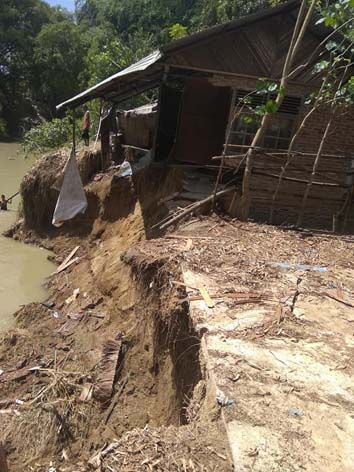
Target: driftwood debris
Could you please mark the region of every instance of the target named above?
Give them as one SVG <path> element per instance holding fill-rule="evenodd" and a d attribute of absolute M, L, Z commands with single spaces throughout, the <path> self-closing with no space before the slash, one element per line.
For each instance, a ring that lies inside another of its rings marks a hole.
<path fill-rule="evenodd" d="M 122 344 L 122 338 L 117 340 L 109 340 L 104 344 L 101 360 L 99 364 L 99 372 L 94 387 L 93 394 L 96 399 L 102 402 L 106 402 L 111 398 L 113 391 L 113 387 L 116 374 L 117 366 Z"/>
<path fill-rule="evenodd" d="M 76 246 L 71 252 L 65 259 L 51 275 L 56 275 L 60 273 L 65 270 L 79 259 L 78 257 L 77 257 L 73 259 L 73 258 L 77 252 L 79 250 L 80 246 Z"/>
<path fill-rule="evenodd" d="M 19 381 L 24 379 L 28 376 L 34 373 L 34 368 L 30 368 L 26 367 L 14 371 L 4 372 L 0 377 L 0 383 L 2 382 Z"/>

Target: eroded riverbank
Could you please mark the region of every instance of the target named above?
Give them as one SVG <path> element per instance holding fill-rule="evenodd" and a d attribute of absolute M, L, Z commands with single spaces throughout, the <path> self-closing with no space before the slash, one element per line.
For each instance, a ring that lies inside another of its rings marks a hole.
<path fill-rule="evenodd" d="M 22 192 L 33 197 L 25 209 L 31 225 L 18 225 L 13 235 L 52 248 L 59 264 L 75 249 L 75 262 L 50 279 L 52 309 L 35 303 L 18 311 L 16 327 L 3 337 L 0 353 L 0 409 L 3 428 L 0 432 L 12 471 L 48 472 L 50 466 L 59 472 L 109 471 L 168 472 L 290 471 L 353 470 L 354 458 L 350 445 L 353 435 L 353 370 L 354 274 L 352 269 L 353 237 L 295 231 L 212 216 L 195 216 L 168 234 L 151 239 L 150 228 L 164 216 L 166 196 L 177 191 L 178 175 L 149 168 L 128 179 L 119 178 L 114 169 L 98 175 L 93 172 L 100 154 L 77 155 L 89 203 L 88 212 L 57 231 L 50 227 L 50 211 L 56 200 L 51 188 L 60 176 L 65 155 L 46 156 L 23 184 Z M 36 186 L 38 181 L 48 209 L 38 216 Z"/>
<path fill-rule="evenodd" d="M 64 228 L 46 233 L 44 229 L 49 220 L 41 220 L 41 236 L 33 229 L 18 226 L 14 236 L 32 240 L 52 248 L 60 263 L 77 246 L 77 262 L 50 279 L 52 310 L 36 303 L 26 306 L 17 313 L 17 326 L 4 337 L 0 356 L 3 372 L 0 381 L 3 427 L 0 438 L 4 442 L 11 470 L 48 471 L 51 464 L 59 471 L 100 470 L 100 452 L 102 445 L 121 437 L 121 447 L 129 451 L 132 443 L 139 445 L 140 454 L 129 457 L 129 452 L 119 469 L 105 468 L 101 470 L 150 470 L 150 456 L 159 442 L 159 453 L 153 461 L 157 470 L 181 471 L 186 460 L 185 471 L 199 470 L 227 472 L 231 470 L 226 437 L 215 401 L 215 392 L 210 393 L 200 353 L 199 338 L 190 322 L 188 307 L 181 304 L 174 286 L 169 285 L 170 277 L 179 278 L 179 267 L 165 271 L 155 259 L 141 265 L 129 250 L 138 242 L 146 239 L 146 230 L 160 217 L 159 198 L 170 191 L 171 180 L 161 187 L 161 176 L 148 171 L 132 179 L 118 179 L 109 172 L 86 185 L 89 206 L 87 214 Z M 49 191 L 62 168 L 54 168 L 55 157 L 49 160 L 24 183 L 22 190 L 30 193 L 38 178 L 47 182 L 40 189 Z M 48 193 L 48 208 L 54 203 Z M 33 215 L 30 208 L 25 208 L 29 215 Z"/>

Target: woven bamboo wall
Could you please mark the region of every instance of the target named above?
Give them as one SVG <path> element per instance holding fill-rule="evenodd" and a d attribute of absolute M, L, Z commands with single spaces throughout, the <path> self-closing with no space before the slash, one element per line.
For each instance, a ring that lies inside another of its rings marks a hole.
<path fill-rule="evenodd" d="M 276 199 L 272 201 L 279 183 L 279 176 L 286 161 L 286 154 L 273 156 L 265 153 L 257 152 L 254 162 L 253 172 L 251 180 L 252 203 L 251 210 L 251 216 L 260 221 L 269 221 L 271 208 L 274 207 L 273 224 L 296 224 L 306 186 L 310 178 L 315 157 L 314 155 L 293 155 L 280 186 Z M 303 223 L 306 227 L 332 229 L 333 218 L 342 212 L 348 195 L 351 189 L 352 162 L 350 158 L 323 156 L 321 160 L 306 204 Z M 227 166 L 238 168 L 241 173 L 244 168 L 243 155 L 226 159 Z"/>

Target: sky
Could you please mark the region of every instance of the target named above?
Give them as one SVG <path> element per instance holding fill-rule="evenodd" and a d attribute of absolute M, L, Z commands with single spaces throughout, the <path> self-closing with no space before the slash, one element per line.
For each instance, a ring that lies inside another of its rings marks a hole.
<path fill-rule="evenodd" d="M 51 5 L 59 5 L 73 11 L 74 9 L 74 0 L 45 0 Z"/>

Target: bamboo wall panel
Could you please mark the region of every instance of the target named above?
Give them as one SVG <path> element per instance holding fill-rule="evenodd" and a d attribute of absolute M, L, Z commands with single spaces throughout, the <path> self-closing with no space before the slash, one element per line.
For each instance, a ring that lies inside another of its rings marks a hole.
<path fill-rule="evenodd" d="M 271 207 L 274 206 L 274 223 L 281 224 L 295 224 L 300 210 L 305 189 L 310 178 L 315 156 L 303 156 L 299 155 L 294 157 L 284 175 L 287 178 L 302 180 L 302 182 L 283 180 L 280 185 L 277 196 L 273 203 L 273 198 L 279 182 L 278 177 L 286 160 L 286 156 L 273 157 L 262 153 L 256 153 L 250 187 L 252 196 L 251 216 L 260 221 L 269 221 Z M 333 217 L 341 211 L 351 187 L 352 159 L 341 156 L 336 157 L 322 157 L 318 170 L 315 175 L 314 182 L 320 185 L 312 185 L 305 209 L 304 224 L 313 227 L 332 229 Z M 241 174 L 244 168 L 243 155 L 226 159 L 227 166 L 238 168 Z"/>

